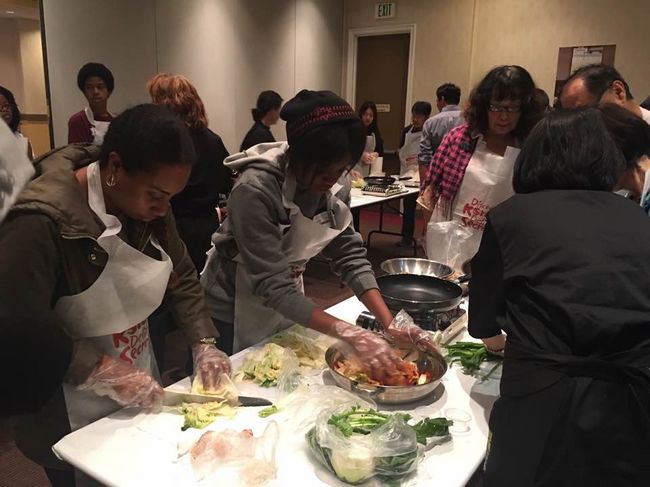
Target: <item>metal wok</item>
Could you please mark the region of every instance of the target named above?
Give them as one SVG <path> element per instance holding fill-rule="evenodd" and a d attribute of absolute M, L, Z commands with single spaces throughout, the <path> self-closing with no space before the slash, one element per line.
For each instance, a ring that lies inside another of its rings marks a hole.
<path fill-rule="evenodd" d="M 421 258 L 395 258 L 383 261 L 380 265 L 381 269 L 388 274 L 402 274 L 425 275 L 444 279 L 450 277 L 454 272 L 452 268 L 441 263 Z"/>
<path fill-rule="evenodd" d="M 336 364 L 346 356 L 344 350 L 335 344 L 328 348 L 325 357 L 333 378 L 336 383 L 344 389 L 362 396 L 368 397 L 377 402 L 387 404 L 401 404 L 415 401 L 426 396 L 436 389 L 447 370 L 448 366 L 442 355 L 422 354 L 416 362 L 421 373 L 428 372 L 433 376 L 430 381 L 424 384 L 407 386 L 384 386 L 361 383 L 337 372 Z"/>

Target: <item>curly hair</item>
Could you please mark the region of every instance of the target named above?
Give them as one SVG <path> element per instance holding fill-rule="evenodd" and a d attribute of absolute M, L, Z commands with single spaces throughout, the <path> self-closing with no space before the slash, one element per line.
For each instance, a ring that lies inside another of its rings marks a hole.
<path fill-rule="evenodd" d="M 11 121 L 8 125 L 12 132 L 17 133 L 21 118 L 21 114 L 14 96 L 12 92 L 0 85 L 0 95 L 4 96 L 8 103 L 11 109 L 12 117 Z"/>
<path fill-rule="evenodd" d="M 204 105 L 195 87 L 187 78 L 181 75 L 173 75 L 166 73 L 161 73 L 156 75 L 148 81 L 147 88 L 153 103 L 166 106 L 175 114 L 193 131 L 207 128 L 208 121 Z"/>
<path fill-rule="evenodd" d="M 517 126 L 513 132 L 514 136 L 523 141 L 536 123 L 541 119 L 542 115 L 540 108 L 535 101 L 535 94 L 536 86 L 530 74 L 523 67 L 515 65 L 504 65 L 493 68 L 479 83 L 471 92 L 468 106 L 465 111 L 465 118 L 470 128 L 485 135 L 489 127 L 488 118 L 488 109 L 491 101 L 516 100 L 521 103 L 521 114 Z"/>
<path fill-rule="evenodd" d="M 114 78 L 112 73 L 104 64 L 91 62 L 84 65 L 79 71 L 77 77 L 77 84 L 79 89 L 84 92 L 85 83 L 88 78 L 93 77 L 98 77 L 103 80 L 106 85 L 107 89 L 110 95 L 114 90 Z"/>

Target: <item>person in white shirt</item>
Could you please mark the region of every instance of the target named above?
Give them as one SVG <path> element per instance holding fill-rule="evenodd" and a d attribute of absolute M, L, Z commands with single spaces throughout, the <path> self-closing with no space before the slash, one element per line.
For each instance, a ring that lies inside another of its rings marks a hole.
<path fill-rule="evenodd" d="M 601 64 L 592 64 L 577 69 L 567 80 L 560 95 L 560 103 L 563 108 L 573 108 L 587 106 L 595 106 L 601 103 L 613 103 L 624 107 L 650 124 L 650 111 L 642 107 L 635 101 L 628 84 L 614 67 Z"/>

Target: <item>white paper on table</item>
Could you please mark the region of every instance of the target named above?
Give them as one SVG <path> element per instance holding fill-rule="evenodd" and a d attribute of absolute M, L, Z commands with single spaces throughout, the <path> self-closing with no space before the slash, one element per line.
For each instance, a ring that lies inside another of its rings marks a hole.
<path fill-rule="evenodd" d="M 11 207 L 15 202 L 20 192 L 30 179 L 34 173 L 34 169 L 24 150 L 24 146 L 20 143 L 18 138 L 14 135 L 4 121 L 0 121 L 0 222 L 3 220 Z"/>

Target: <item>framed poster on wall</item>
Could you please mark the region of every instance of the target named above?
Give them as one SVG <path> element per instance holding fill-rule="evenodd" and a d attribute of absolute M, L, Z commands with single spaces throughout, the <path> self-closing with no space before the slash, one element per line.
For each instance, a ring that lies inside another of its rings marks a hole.
<path fill-rule="evenodd" d="M 559 48 L 556 79 L 554 94 L 554 99 L 557 99 L 566 81 L 572 72 L 586 65 L 603 63 L 607 65 L 614 66 L 614 62 L 616 45 L 600 45 L 596 46 L 581 46 L 563 47 Z"/>

